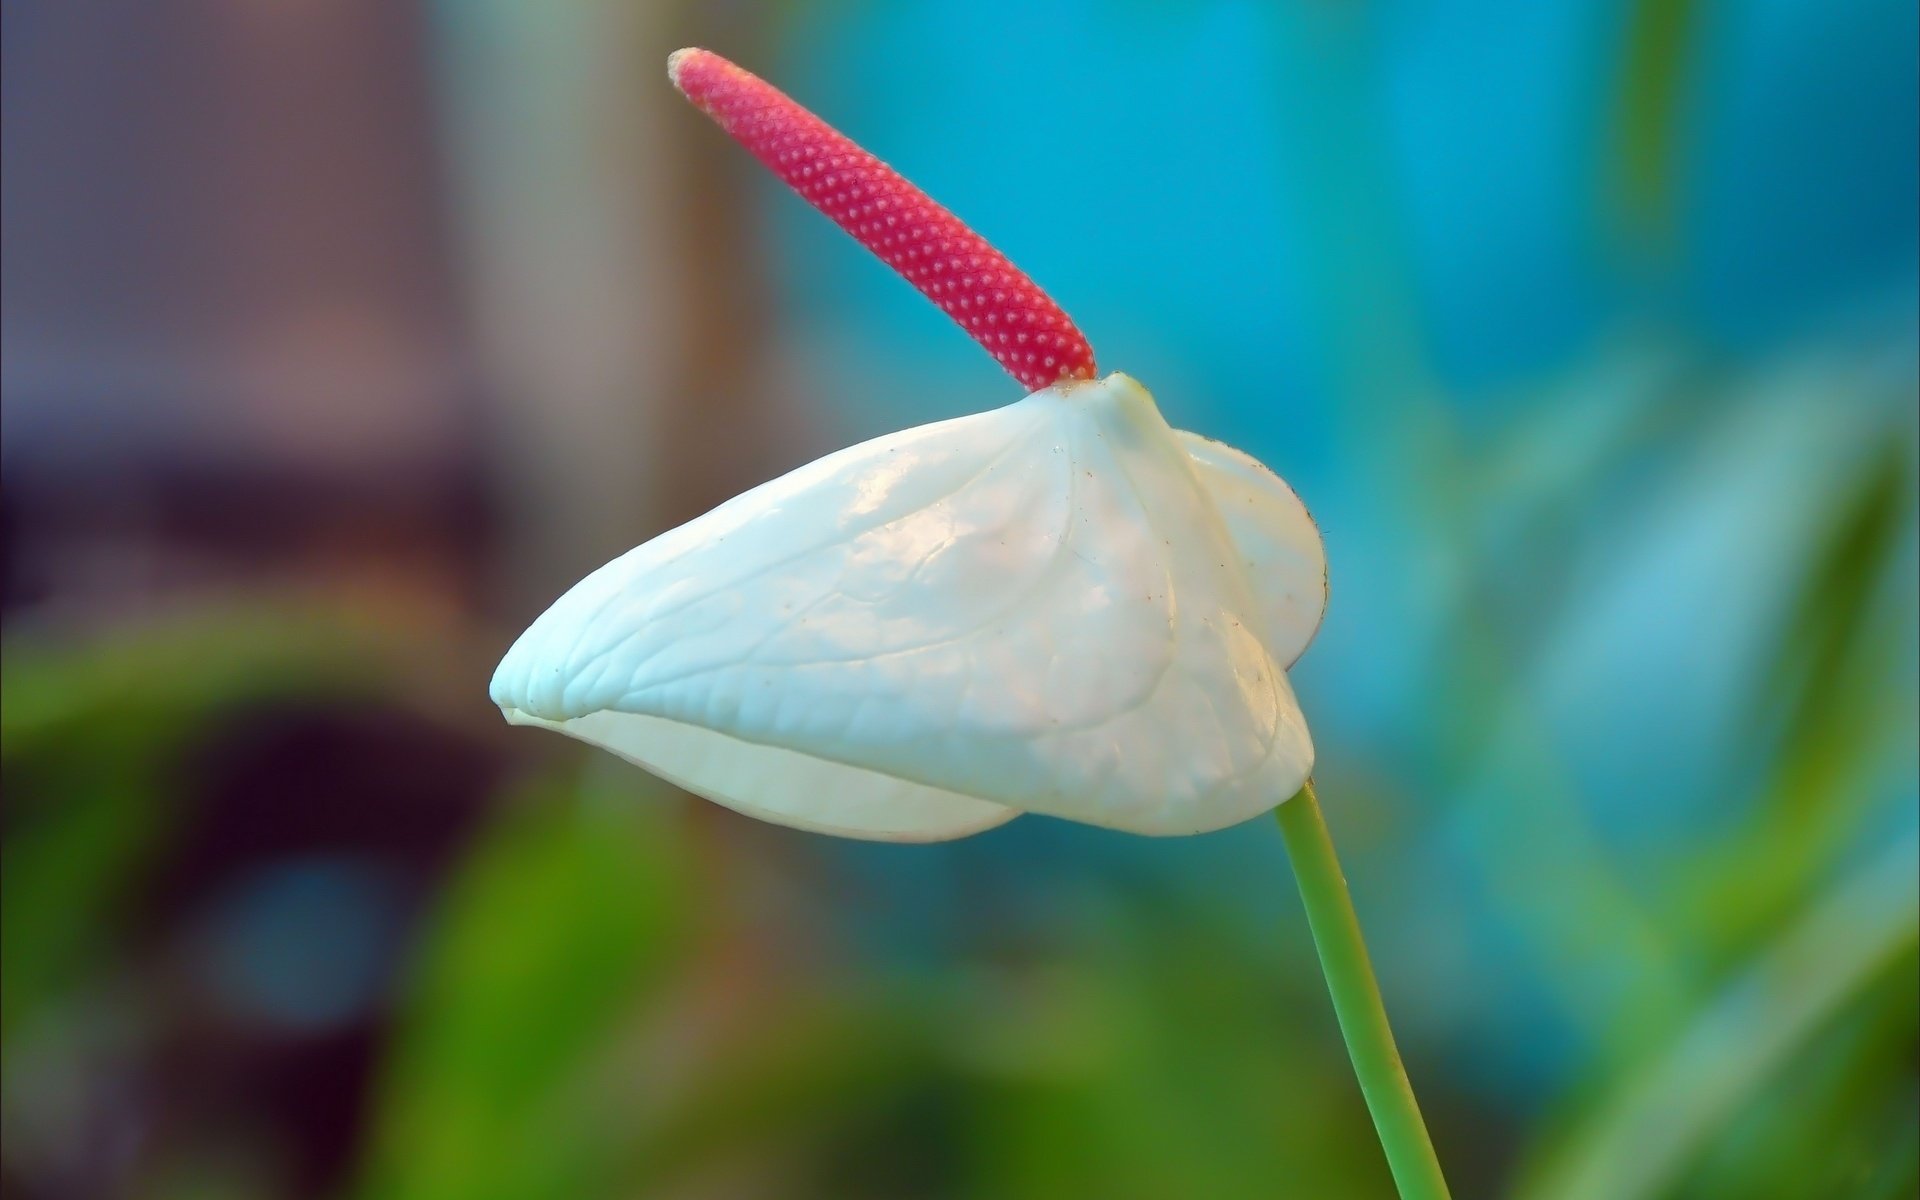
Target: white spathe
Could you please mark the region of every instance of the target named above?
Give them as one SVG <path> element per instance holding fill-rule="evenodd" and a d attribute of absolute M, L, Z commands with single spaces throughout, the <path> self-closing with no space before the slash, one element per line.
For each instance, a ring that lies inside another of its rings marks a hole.
<path fill-rule="evenodd" d="M 970 834 L 1030 811 L 1149 835 L 1188 834 L 1226 827 L 1268 810 L 1300 789 L 1313 764 L 1312 742 L 1284 672 L 1316 631 L 1327 595 L 1320 534 L 1292 490 L 1253 459 L 1224 445 L 1170 429 L 1144 387 L 1118 373 L 1096 382 L 1065 382 L 1001 409 L 899 432 L 835 453 L 754 489 L 610 562 L 566 593 L 518 639 L 496 671 L 490 693 L 510 722 L 545 726 L 609 750 L 687 789 L 751 816 L 818 832 L 897 841 L 935 841 Z"/>

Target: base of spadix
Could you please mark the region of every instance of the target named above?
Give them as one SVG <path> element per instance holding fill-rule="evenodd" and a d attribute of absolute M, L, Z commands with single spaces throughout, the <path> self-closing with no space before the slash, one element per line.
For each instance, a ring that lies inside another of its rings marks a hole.
<path fill-rule="evenodd" d="M 971 835 L 1007 822 L 1019 813 L 1009 808 L 887 775 L 655 717 L 606 711 L 555 722 L 509 707 L 503 711 L 508 723 L 550 729 L 607 750 L 686 790 L 751 817 L 807 831 L 869 840 L 911 843 L 937 842 Z"/>

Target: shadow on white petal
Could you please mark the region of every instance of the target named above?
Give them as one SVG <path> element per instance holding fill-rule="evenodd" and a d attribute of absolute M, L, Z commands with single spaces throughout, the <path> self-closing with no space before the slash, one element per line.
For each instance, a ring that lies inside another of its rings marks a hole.
<path fill-rule="evenodd" d="M 665 719 L 605 710 L 554 722 L 509 707 L 503 711 L 509 723 L 551 729 L 613 753 L 685 789 L 745 815 L 806 831 L 877 841 L 922 843 L 958 839 L 1002 824 L 1020 814 L 1010 808 L 887 775 Z"/>
<path fill-rule="evenodd" d="M 1270 469 L 1243 451 L 1200 435 L 1180 430 L 1178 435 L 1224 521 L 1262 612 L 1270 655 L 1284 668 L 1290 667 L 1308 647 L 1319 628 L 1328 598 L 1327 563 L 1320 530 L 1295 492 Z"/>

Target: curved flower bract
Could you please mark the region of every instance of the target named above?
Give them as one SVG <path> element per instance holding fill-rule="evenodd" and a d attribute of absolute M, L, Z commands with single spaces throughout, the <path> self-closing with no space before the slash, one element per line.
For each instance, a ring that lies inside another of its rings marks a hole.
<path fill-rule="evenodd" d="M 511 722 L 546 726 L 609 750 L 713 801 L 780 824 L 855 837 L 924 842 L 966 835 L 1028 811 L 1147 834 L 1187 834 L 1235 824 L 1294 794 L 1310 772 L 1314 751 L 1284 671 L 1312 635 L 1327 594 L 1320 535 L 1287 485 L 1239 451 L 1170 429 L 1141 385 L 1118 373 L 1096 382 L 1064 381 L 1005 408 L 903 431 L 836 453 L 759 487 L 605 565 L 564 595 L 511 647 L 490 688 Z"/>

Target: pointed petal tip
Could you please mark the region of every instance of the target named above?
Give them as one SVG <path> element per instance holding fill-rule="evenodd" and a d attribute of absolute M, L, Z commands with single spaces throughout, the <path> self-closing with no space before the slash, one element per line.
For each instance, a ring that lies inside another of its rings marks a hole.
<path fill-rule="evenodd" d="M 489 697 L 510 724 L 537 724 L 544 720 L 564 718 L 564 680 L 560 671 L 550 668 L 543 672 L 539 671 L 537 622 L 512 643 L 496 668 L 489 683 Z M 535 679 L 545 679 L 547 687 L 538 686 Z"/>
<path fill-rule="evenodd" d="M 522 724 L 525 720 L 517 720 L 516 716 L 524 718 L 525 714 L 522 707 L 526 699 L 522 693 L 524 689 L 516 687 L 514 677 L 518 673 L 510 671 L 512 656 L 510 652 L 497 668 L 489 684 L 489 699 L 500 711 L 509 724 Z"/>

